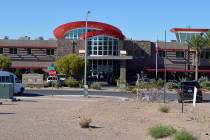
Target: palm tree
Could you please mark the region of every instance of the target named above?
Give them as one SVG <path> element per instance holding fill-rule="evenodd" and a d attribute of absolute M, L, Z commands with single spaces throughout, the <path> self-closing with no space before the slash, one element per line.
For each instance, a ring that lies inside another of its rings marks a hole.
<path fill-rule="evenodd" d="M 207 39 L 206 39 L 208 34 L 203 35 L 205 36 L 201 35 L 196 35 L 191 38 L 192 39 L 187 40 L 187 43 L 188 47 L 192 49 L 192 51 L 193 49 L 195 53 L 194 58 L 196 67 L 195 72 L 195 79 L 197 82 L 198 78 L 198 66 L 199 62 L 202 49 L 206 47 L 207 45 Z M 210 33 L 209 36 L 210 38 Z"/>
<path fill-rule="evenodd" d="M 204 36 L 205 39 L 208 47 L 210 47 L 210 31 L 208 31 Z"/>

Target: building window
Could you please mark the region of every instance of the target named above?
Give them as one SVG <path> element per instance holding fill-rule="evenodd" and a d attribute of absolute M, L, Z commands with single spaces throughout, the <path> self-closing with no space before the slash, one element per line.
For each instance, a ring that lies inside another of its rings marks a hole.
<path fill-rule="evenodd" d="M 176 52 L 176 58 L 184 58 L 184 52 L 183 51 L 180 51 Z"/>
<path fill-rule="evenodd" d="M 159 51 L 159 56 L 163 58 L 167 57 L 166 56 L 166 51 Z"/>
<path fill-rule="evenodd" d="M 10 54 L 17 54 L 17 48 L 10 48 L 9 50 Z"/>
<path fill-rule="evenodd" d="M 3 54 L 3 48 L 0 48 L 0 54 Z"/>
<path fill-rule="evenodd" d="M 205 58 L 208 59 L 210 59 L 210 52 L 206 52 L 205 54 Z"/>
<path fill-rule="evenodd" d="M 89 55 L 96 56 L 104 56 L 108 55 L 113 56 L 117 56 L 118 54 L 118 40 L 114 38 L 105 36 L 98 36 L 90 38 L 88 40 L 88 49 Z"/>
<path fill-rule="evenodd" d="M 204 52 L 201 52 L 201 54 L 200 58 L 203 59 L 204 59 Z"/>
<path fill-rule="evenodd" d="M 47 49 L 46 54 L 49 55 L 54 55 L 54 49 Z"/>
<path fill-rule="evenodd" d="M 28 48 L 27 50 L 27 54 L 31 54 L 31 48 Z"/>

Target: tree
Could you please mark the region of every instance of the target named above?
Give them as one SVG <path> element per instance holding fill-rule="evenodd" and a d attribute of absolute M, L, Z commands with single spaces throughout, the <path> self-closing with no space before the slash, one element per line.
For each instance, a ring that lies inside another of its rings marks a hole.
<path fill-rule="evenodd" d="M 0 55 L 0 69 L 2 70 L 10 68 L 12 63 L 10 58 L 4 55 Z"/>
<path fill-rule="evenodd" d="M 195 79 L 197 82 L 198 78 L 198 66 L 200 59 L 200 57 L 202 49 L 207 47 L 207 41 L 205 36 L 206 36 L 208 35 L 201 36 L 203 35 L 196 35 L 191 38 L 192 39 L 187 40 L 187 43 L 188 47 L 189 47 L 194 50 L 195 54 L 194 57 L 196 67 L 195 72 Z"/>
<path fill-rule="evenodd" d="M 67 77 L 74 77 L 76 79 L 81 79 L 83 75 L 84 71 L 84 59 L 83 59 L 80 57 L 74 54 L 71 54 L 67 55 L 57 60 L 56 63 L 57 68 L 58 72 L 60 72 L 67 75 Z"/>

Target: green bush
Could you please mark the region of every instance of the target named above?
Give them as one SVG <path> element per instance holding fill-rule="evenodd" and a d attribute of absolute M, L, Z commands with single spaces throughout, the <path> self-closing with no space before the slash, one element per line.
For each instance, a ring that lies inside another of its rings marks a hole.
<path fill-rule="evenodd" d="M 206 89 L 210 89 L 210 82 L 208 81 L 203 81 L 201 84 L 202 88 Z"/>
<path fill-rule="evenodd" d="M 159 111 L 165 113 L 169 113 L 170 109 L 170 107 L 165 105 L 161 106 L 161 108 L 160 106 Z"/>
<path fill-rule="evenodd" d="M 167 88 L 170 89 L 178 89 L 179 88 L 178 84 L 172 82 L 168 82 L 167 84 Z"/>
<path fill-rule="evenodd" d="M 198 79 L 198 82 L 203 83 L 201 82 L 208 81 L 208 77 L 202 76 Z"/>
<path fill-rule="evenodd" d="M 166 126 L 158 125 L 159 126 L 155 126 L 149 129 L 149 135 L 154 138 L 156 139 L 159 138 L 163 138 L 171 135 L 175 133 L 176 132 L 176 128 L 175 130 L 174 128 L 170 126 Z"/>
<path fill-rule="evenodd" d="M 66 79 L 65 84 L 69 87 L 79 87 L 79 82 L 73 78 L 72 77 L 68 77 L 70 78 Z"/>
<path fill-rule="evenodd" d="M 180 131 L 182 132 L 177 132 L 174 137 L 174 140 L 196 140 L 196 138 L 191 134 L 185 130 Z"/>
<path fill-rule="evenodd" d="M 90 88 L 94 89 L 101 90 L 101 84 L 97 82 L 93 82 L 90 87 Z"/>
<path fill-rule="evenodd" d="M 48 82 L 47 84 L 46 82 L 44 86 L 47 87 L 55 87 L 55 84 L 57 83 L 52 82 Z"/>
<path fill-rule="evenodd" d="M 62 87 L 61 83 L 57 82 L 58 83 L 55 83 L 54 87 L 57 88 L 61 88 Z"/>
<path fill-rule="evenodd" d="M 137 87 L 135 86 L 127 86 L 127 91 L 131 92 L 132 93 L 136 94 L 137 91 Z"/>

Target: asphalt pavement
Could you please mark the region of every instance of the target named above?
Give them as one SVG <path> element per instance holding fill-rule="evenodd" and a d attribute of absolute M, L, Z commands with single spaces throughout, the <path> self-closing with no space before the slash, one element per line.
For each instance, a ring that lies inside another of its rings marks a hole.
<path fill-rule="evenodd" d="M 31 97 L 42 96 L 59 95 L 81 95 L 82 97 L 83 93 L 83 90 L 81 89 L 72 89 L 68 90 L 64 89 L 25 89 L 27 90 L 23 93 L 25 94 L 17 95 L 18 96 L 22 96 Z M 132 98 L 136 98 L 136 94 L 129 93 L 120 91 L 102 90 L 91 90 L 87 93 L 91 96 L 111 96 L 115 97 Z M 166 102 L 167 101 L 177 101 L 177 94 L 174 92 L 167 91 L 165 95 Z M 203 97 L 204 102 L 210 102 L 210 94 L 205 94 L 204 92 Z M 162 95 L 159 100 L 163 100 L 163 93 Z"/>

